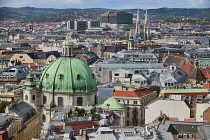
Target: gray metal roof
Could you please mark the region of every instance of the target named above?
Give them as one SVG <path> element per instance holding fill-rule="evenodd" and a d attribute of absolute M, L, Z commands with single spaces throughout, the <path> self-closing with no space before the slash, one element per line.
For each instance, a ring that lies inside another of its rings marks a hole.
<path fill-rule="evenodd" d="M 163 122 L 158 125 L 157 130 L 162 134 L 164 132 L 171 132 L 172 130 L 172 129 L 169 130 L 170 127 L 173 127 L 174 128 L 173 131 L 175 131 L 179 133 L 185 133 L 189 132 L 192 133 L 196 133 L 197 139 L 210 139 L 210 128 L 207 124 L 206 122 L 194 122 L 178 121 L 164 120 Z"/>
<path fill-rule="evenodd" d="M 164 68 L 163 63 L 129 63 L 131 64 L 127 63 L 111 63 L 105 64 L 107 63 L 99 63 L 101 64 L 97 63 L 99 64 L 92 64 L 95 65 L 100 65 L 104 68 L 109 69 L 162 69 Z"/>
<path fill-rule="evenodd" d="M 22 102 L 20 103 L 12 106 L 14 107 L 10 108 L 10 111 L 14 112 L 16 114 L 21 117 L 28 115 L 26 114 L 32 115 L 33 107 L 27 103 L 26 102 Z"/>
<path fill-rule="evenodd" d="M 22 66 L 14 66 L 2 69 L 0 73 L 1 78 L 2 77 L 6 76 L 4 77 L 15 77 L 19 79 L 21 79 L 25 78 L 28 74 L 30 70 L 31 69 L 27 66 L 24 66 L 20 65 Z"/>

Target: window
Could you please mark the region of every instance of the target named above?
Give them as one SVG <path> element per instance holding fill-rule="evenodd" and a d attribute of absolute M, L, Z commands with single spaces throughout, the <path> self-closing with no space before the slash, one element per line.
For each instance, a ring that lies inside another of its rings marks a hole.
<path fill-rule="evenodd" d="M 80 80 L 81 79 L 81 75 L 79 74 L 77 74 L 77 78 L 75 79 Z"/>
<path fill-rule="evenodd" d="M 133 101 L 133 104 L 137 104 L 137 101 Z"/>
<path fill-rule="evenodd" d="M 82 106 L 83 104 L 83 98 L 82 97 L 78 97 L 77 100 L 77 106 Z"/>
<path fill-rule="evenodd" d="M 46 121 L 46 117 L 43 113 L 42 120 L 44 123 Z"/>
<path fill-rule="evenodd" d="M 114 76 L 119 76 L 119 73 L 115 73 Z"/>
<path fill-rule="evenodd" d="M 129 126 L 129 120 L 127 120 L 127 126 Z"/>
<path fill-rule="evenodd" d="M 58 106 L 63 106 L 63 97 L 58 97 Z"/>
<path fill-rule="evenodd" d="M 99 67 L 99 71 L 102 71 L 102 67 Z"/>
<path fill-rule="evenodd" d="M 177 74 L 181 76 L 184 74 L 180 71 L 178 71 Z"/>
<path fill-rule="evenodd" d="M 28 100 L 28 95 L 25 95 L 25 100 Z"/>
<path fill-rule="evenodd" d="M 47 97 L 45 96 L 43 96 L 43 104 L 46 104 L 47 100 Z"/>
<path fill-rule="evenodd" d="M 64 75 L 60 74 L 59 77 L 60 80 L 64 79 Z"/>
<path fill-rule="evenodd" d="M 129 118 L 129 111 L 127 114 L 127 118 Z"/>
<path fill-rule="evenodd" d="M 35 95 L 33 95 L 32 98 L 32 100 L 35 100 Z"/>

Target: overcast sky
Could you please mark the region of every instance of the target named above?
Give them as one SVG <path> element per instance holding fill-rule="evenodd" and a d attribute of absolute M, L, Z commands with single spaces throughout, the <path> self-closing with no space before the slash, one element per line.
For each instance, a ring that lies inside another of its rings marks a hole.
<path fill-rule="evenodd" d="M 99 8 L 120 9 L 132 9 L 137 8 L 144 9 L 149 8 L 147 9 L 158 8 L 166 7 L 171 8 L 210 8 L 210 0 L 0 0 L 0 7 L 23 7 L 27 6 L 41 8 L 55 8 L 59 9 L 72 8 Z"/>

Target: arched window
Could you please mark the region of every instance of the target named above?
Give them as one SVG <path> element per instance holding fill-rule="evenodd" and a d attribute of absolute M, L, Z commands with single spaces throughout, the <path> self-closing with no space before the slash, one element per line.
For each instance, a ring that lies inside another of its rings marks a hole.
<path fill-rule="evenodd" d="M 95 103 L 93 104 L 97 104 L 97 95 L 93 96 L 95 97 Z"/>
<path fill-rule="evenodd" d="M 32 98 L 32 100 L 35 100 L 35 95 L 33 95 Z"/>
<path fill-rule="evenodd" d="M 47 100 L 47 98 L 44 94 L 43 99 L 43 104 L 46 104 Z"/>
<path fill-rule="evenodd" d="M 83 98 L 82 97 L 78 97 L 77 100 L 77 106 L 82 106 L 83 104 Z"/>
<path fill-rule="evenodd" d="M 58 106 L 63 106 L 63 97 L 58 97 Z"/>
<path fill-rule="evenodd" d="M 28 95 L 25 95 L 25 100 L 28 100 Z"/>
<path fill-rule="evenodd" d="M 127 120 L 127 126 L 129 126 L 129 120 Z"/>
<path fill-rule="evenodd" d="M 44 122 L 46 121 L 46 117 L 45 114 L 43 114 L 42 119 L 43 123 Z"/>

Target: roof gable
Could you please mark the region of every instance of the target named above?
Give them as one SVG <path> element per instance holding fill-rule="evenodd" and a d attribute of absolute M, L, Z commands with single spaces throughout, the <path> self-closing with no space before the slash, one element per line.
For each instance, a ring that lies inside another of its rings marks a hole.
<path fill-rule="evenodd" d="M 205 77 L 201 70 L 197 67 L 196 67 L 189 77 L 189 79 L 196 79 L 197 80 L 201 79 L 205 79 Z"/>

